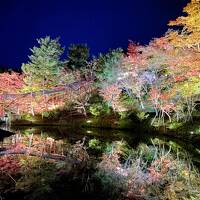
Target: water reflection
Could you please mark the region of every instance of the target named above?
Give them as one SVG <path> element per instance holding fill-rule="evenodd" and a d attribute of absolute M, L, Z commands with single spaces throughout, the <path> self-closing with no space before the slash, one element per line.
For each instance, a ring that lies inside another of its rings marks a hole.
<path fill-rule="evenodd" d="M 63 127 L 27 127 L 16 127 L 11 130 L 16 133 L 4 138 L 1 143 L 0 155 L 7 155 L 5 156 L 0 156 L 0 166 L 6 173 L 2 175 L 0 185 L 0 192 L 5 192 L 9 185 L 11 192 L 12 186 L 15 193 L 9 192 L 9 199 L 14 199 L 12 195 L 16 196 L 17 189 L 24 192 L 18 194 L 21 199 L 42 199 L 71 199 L 72 195 L 74 199 L 109 199 L 106 197 L 115 191 L 115 195 L 124 194 L 132 199 L 132 195 L 143 195 L 149 199 L 156 190 L 155 196 L 159 193 L 160 197 L 169 193 L 173 195 L 183 195 L 180 191 L 180 183 L 182 188 L 186 189 L 188 194 L 194 191 L 190 186 L 195 187 L 196 193 L 193 195 L 199 194 L 199 175 L 193 166 L 190 157 L 199 166 L 200 151 L 198 147 L 198 143 L 193 143 L 175 138 L 165 135 L 138 133 L 117 130 L 89 129 L 82 129 L 76 130 Z M 7 174 L 11 174 L 15 179 L 15 185 L 13 182 Z M 131 187 L 123 187 L 128 185 Z M 156 189 L 152 190 L 152 186 Z M 114 195 L 112 199 L 116 199 Z"/>
<path fill-rule="evenodd" d="M 11 148 L 20 148 L 24 151 L 29 151 L 31 150 L 34 154 L 38 154 L 42 155 L 46 153 L 50 154 L 63 155 L 63 153 L 67 148 L 67 144 L 73 144 L 85 138 L 87 143 L 91 139 L 97 139 L 103 142 L 110 142 L 120 140 L 125 140 L 131 147 L 136 148 L 140 143 L 151 144 L 151 140 L 155 138 L 161 139 L 170 145 L 174 145 L 179 148 L 187 151 L 192 158 L 196 165 L 200 166 L 200 157 L 199 140 L 198 136 L 192 143 L 188 138 L 177 138 L 170 135 L 165 134 L 165 135 L 139 133 L 134 133 L 134 131 L 111 130 L 109 129 L 70 129 L 66 127 L 62 126 L 58 127 L 53 126 L 45 127 L 38 126 L 36 127 L 21 126 L 19 127 L 13 127 L 9 130 L 12 131 L 16 134 L 9 137 L 5 137 L 1 141 L 1 150 Z"/>

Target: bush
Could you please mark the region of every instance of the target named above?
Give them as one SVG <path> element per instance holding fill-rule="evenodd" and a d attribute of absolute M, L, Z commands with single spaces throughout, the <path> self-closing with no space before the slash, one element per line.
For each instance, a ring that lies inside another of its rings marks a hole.
<path fill-rule="evenodd" d="M 102 102 L 100 103 L 96 103 L 91 105 L 89 108 L 90 113 L 96 117 L 103 115 L 108 115 L 110 113 L 110 109 L 108 105 L 106 103 Z"/>

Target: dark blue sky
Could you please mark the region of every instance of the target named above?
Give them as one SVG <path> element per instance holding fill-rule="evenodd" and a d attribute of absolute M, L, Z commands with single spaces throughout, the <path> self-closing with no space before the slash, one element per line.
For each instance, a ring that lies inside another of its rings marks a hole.
<path fill-rule="evenodd" d="M 182 8 L 187 4 L 188 0 L 5 0 L 0 2 L 0 65 L 12 68 L 16 67 L 20 67 L 22 62 L 27 62 L 30 53 L 29 48 L 33 47 L 36 43 L 36 39 L 48 35 L 54 38 L 60 35 L 62 44 L 67 47 L 70 43 L 87 43 L 91 50 L 91 54 L 96 55 L 101 52 L 105 52 L 110 48 L 115 48 L 119 47 L 126 48 L 129 39 L 143 44 L 148 43 L 151 38 L 162 36 L 168 29 L 167 24 L 170 19 L 174 19 L 182 14 Z"/>

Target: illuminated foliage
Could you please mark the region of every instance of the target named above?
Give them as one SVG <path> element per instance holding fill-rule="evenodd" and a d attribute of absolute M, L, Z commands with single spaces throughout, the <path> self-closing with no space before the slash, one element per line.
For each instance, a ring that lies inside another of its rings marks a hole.
<path fill-rule="evenodd" d="M 200 25 L 199 27 L 200 21 L 200 14 L 199 16 L 200 10 L 200 4 L 199 0 L 192 0 L 191 2 L 187 4 L 187 5 L 183 10 L 184 13 L 186 13 L 186 16 L 182 16 L 177 18 L 176 20 L 170 21 L 169 25 L 174 26 L 178 26 L 182 27 L 180 34 L 176 31 L 174 31 L 169 34 L 170 36 L 170 38 L 175 45 L 179 47 L 187 47 L 198 48 L 196 49 L 200 50 Z"/>
<path fill-rule="evenodd" d="M 62 55 L 64 50 L 59 43 L 59 39 L 54 39 L 54 40 L 49 37 L 45 37 L 47 38 L 42 38 L 37 40 L 39 47 L 33 47 L 31 50 L 32 54 L 33 55 L 29 56 L 30 62 L 22 65 L 22 71 L 24 72 L 25 76 L 24 80 L 27 85 L 27 89 L 25 90 L 31 91 L 48 88 L 49 86 L 56 85 L 58 81 L 58 78 L 62 64 L 60 60 L 60 56 Z"/>
<path fill-rule="evenodd" d="M 124 55 L 122 49 L 115 49 L 117 50 L 113 50 L 108 53 L 104 55 L 100 54 L 100 55 L 97 61 L 96 68 L 96 72 L 97 82 L 99 83 L 99 87 L 102 88 L 106 87 L 106 85 L 115 83 L 117 81 L 119 74 L 122 61 Z"/>
<path fill-rule="evenodd" d="M 3 72 L 5 73 L 0 73 L 0 110 L 0 114 L 2 117 L 5 113 L 5 111 L 8 111 L 11 106 L 18 110 L 17 98 L 14 96 L 11 95 L 14 94 L 19 94 L 24 84 L 23 79 L 23 75 L 20 74 L 15 72 L 7 73 L 9 72 Z"/>
<path fill-rule="evenodd" d="M 96 71 L 97 85 L 101 95 L 102 95 L 104 99 L 109 105 L 110 107 L 111 105 L 115 111 L 117 108 L 117 103 L 118 105 L 119 101 L 121 90 L 118 86 L 117 81 L 120 75 L 121 68 L 121 64 L 123 59 L 123 54 L 122 49 L 115 49 L 117 50 L 110 51 L 108 54 L 104 55 L 100 55 L 96 65 Z"/>
<path fill-rule="evenodd" d="M 50 37 L 42 38 L 38 40 L 39 47 L 33 47 L 29 62 L 22 65 L 23 74 L 5 73 L 1 74 L 0 77 L 2 84 L 0 88 L 1 96 L 1 106 L 0 111 L 2 116 L 5 109 L 17 113 L 44 113 L 59 108 L 69 107 L 71 111 L 74 109 L 86 116 L 88 110 L 95 115 L 101 115 L 100 105 L 103 101 L 116 112 L 120 113 L 129 112 L 134 112 L 139 116 L 149 116 L 148 113 L 155 113 L 152 124 L 156 121 L 163 124 L 166 119 L 170 121 L 176 119 L 177 121 L 182 120 L 186 121 L 192 119 L 192 114 L 199 100 L 200 88 L 200 63 L 199 42 L 200 35 L 199 22 L 199 1 L 193 0 L 183 9 L 186 15 L 168 23 L 173 26 L 182 26 L 181 30 L 170 30 L 162 38 L 154 38 L 148 45 L 144 46 L 130 42 L 126 53 L 121 49 L 110 50 L 106 55 L 101 54 L 89 62 L 89 48 L 85 45 L 76 44 L 69 46 L 68 56 L 68 60 L 61 61 L 61 56 L 64 50 L 59 43 L 58 39 L 51 39 Z M 90 99 L 93 93 L 98 93 L 104 99 L 97 102 L 91 102 Z"/>

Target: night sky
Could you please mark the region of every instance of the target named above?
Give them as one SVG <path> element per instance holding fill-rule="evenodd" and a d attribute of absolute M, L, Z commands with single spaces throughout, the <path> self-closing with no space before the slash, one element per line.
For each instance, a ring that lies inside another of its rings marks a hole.
<path fill-rule="evenodd" d="M 168 29 L 167 24 L 170 19 L 174 19 L 182 14 L 182 8 L 187 4 L 188 0 L 0 0 L 0 25 L 1 29 L 0 36 L 0 66 L 11 68 L 19 68 L 23 62 L 27 62 L 30 53 L 29 48 L 33 47 L 36 43 L 36 38 L 44 37 L 49 35 L 53 38 L 60 36 L 62 45 L 67 47 L 70 43 L 87 43 L 91 50 L 91 54 L 98 55 L 99 52 L 105 53 L 110 48 L 115 48 L 119 47 L 126 48 L 129 39 L 142 44 L 147 44 L 152 38 L 162 36 Z"/>

